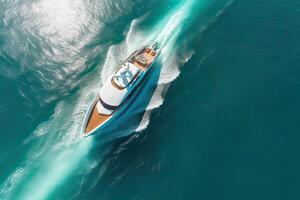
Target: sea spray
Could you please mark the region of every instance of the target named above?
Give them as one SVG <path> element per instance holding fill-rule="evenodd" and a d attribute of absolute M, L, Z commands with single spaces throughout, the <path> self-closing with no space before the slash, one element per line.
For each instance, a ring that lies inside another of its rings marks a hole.
<path fill-rule="evenodd" d="M 80 168 L 84 177 L 95 166 L 99 164 L 101 169 L 95 182 L 91 185 L 89 189 L 93 188 L 105 173 L 108 167 L 106 163 L 101 163 L 101 157 L 91 165 L 82 167 L 82 163 L 87 157 L 91 147 L 95 141 L 92 137 L 86 141 L 82 142 L 78 142 L 79 133 L 81 122 L 89 104 L 97 93 L 98 88 L 107 77 L 120 63 L 127 56 L 144 42 L 152 40 L 157 40 L 161 42 L 163 50 L 160 59 L 161 74 L 158 81 L 159 85 L 155 91 L 148 106 L 142 110 L 138 110 L 135 114 L 146 113 L 139 119 L 142 119 L 140 125 L 136 130 L 140 131 L 147 127 L 150 115 L 152 110 L 162 105 L 166 91 L 171 82 L 178 77 L 180 70 L 180 66 L 188 60 L 193 54 L 193 50 L 190 50 L 181 57 L 176 53 L 181 50 L 182 46 L 178 39 L 192 20 L 195 11 L 200 12 L 210 3 L 204 0 L 202 1 L 182 1 L 176 7 L 166 14 L 165 19 L 157 23 L 158 25 L 146 31 L 138 27 L 139 23 L 142 19 L 135 19 L 129 28 L 125 41 L 118 45 L 111 46 L 108 52 L 103 69 L 97 67 L 87 84 L 82 86 L 77 92 L 78 94 L 65 101 L 59 103 L 52 117 L 47 121 L 41 124 L 30 138 L 23 144 L 32 146 L 27 154 L 26 161 L 18 167 L 1 186 L 0 195 L 1 198 L 27 199 L 42 198 L 46 199 L 51 197 L 52 193 Z M 120 137 L 125 136 L 133 132 L 126 132 L 126 134 L 116 135 Z M 100 81 L 100 74 L 102 74 L 102 80 Z M 33 198 L 32 195 L 37 195 Z"/>
<path fill-rule="evenodd" d="M 167 15 L 164 20 L 157 24 L 151 34 L 151 40 L 160 42 L 162 50 L 161 56 L 162 66 L 157 88 L 153 96 L 139 125 L 135 131 L 139 132 L 146 129 L 150 121 L 151 111 L 163 104 L 164 97 L 169 87 L 171 82 L 175 80 L 180 74 L 180 66 L 182 66 L 194 55 L 194 50 L 189 46 L 193 38 L 194 34 L 201 34 L 210 24 L 214 22 L 233 1 L 231 0 L 225 0 L 219 3 L 218 7 L 222 8 L 220 12 L 219 8 L 206 16 L 207 19 L 196 25 L 202 27 L 201 29 L 192 33 L 186 33 L 187 29 L 194 25 L 194 18 L 203 11 L 216 4 L 218 2 L 205 0 L 188 0 L 186 1 L 182 1 L 171 11 Z M 187 34 L 188 36 L 182 41 L 178 41 L 182 34 Z"/>
<path fill-rule="evenodd" d="M 42 167 L 38 169 L 38 172 L 33 175 L 30 182 L 26 186 L 20 193 L 20 197 L 24 199 L 39 200 L 48 198 L 58 185 L 66 180 L 69 176 L 71 174 L 80 166 L 80 162 L 86 157 L 90 147 L 91 143 L 91 137 L 79 143 L 74 145 L 73 145 L 66 150 L 61 151 L 63 152 L 58 152 L 54 155 L 43 155 L 47 157 L 42 165 Z M 34 193 L 32 192 L 33 188 L 35 191 Z"/>

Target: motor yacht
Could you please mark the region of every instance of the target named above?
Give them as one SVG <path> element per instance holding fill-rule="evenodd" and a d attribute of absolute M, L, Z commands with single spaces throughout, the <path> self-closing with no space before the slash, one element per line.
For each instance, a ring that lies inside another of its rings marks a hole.
<path fill-rule="evenodd" d="M 118 115 L 122 115 L 122 108 L 130 98 L 132 98 L 137 91 L 137 88 L 142 87 L 143 83 L 147 77 L 151 75 L 151 69 L 153 66 L 154 61 L 159 57 L 160 51 L 159 44 L 155 42 L 150 45 L 146 45 L 132 53 L 113 73 L 108 79 L 102 86 L 90 106 L 84 118 L 81 131 L 82 137 L 85 137 L 96 134 L 100 132 L 104 126 L 113 126 L 116 125 L 109 122 Z"/>

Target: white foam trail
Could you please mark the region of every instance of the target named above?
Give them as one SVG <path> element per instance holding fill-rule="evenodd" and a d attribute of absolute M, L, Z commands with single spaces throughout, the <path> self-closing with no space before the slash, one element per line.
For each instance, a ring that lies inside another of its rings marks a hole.
<path fill-rule="evenodd" d="M 131 22 L 131 24 L 125 40 L 121 43 L 117 45 L 114 45 L 109 48 L 108 52 L 101 74 L 102 82 L 106 81 L 107 79 L 113 72 L 116 68 L 118 66 L 135 50 L 140 47 L 142 43 L 147 43 L 146 34 L 143 32 L 138 30 L 137 27 L 141 19 L 136 19 Z"/>
<path fill-rule="evenodd" d="M 179 76 L 180 72 L 180 66 L 182 66 L 189 61 L 195 52 L 191 49 L 185 44 L 181 44 L 181 49 L 178 50 L 186 53 L 181 57 L 176 54 L 176 40 L 181 31 L 184 26 L 184 22 L 191 16 L 191 12 L 192 8 L 197 1 L 192 0 L 183 1 L 183 4 L 179 6 L 180 7 L 167 18 L 170 20 L 159 25 L 157 33 L 155 38 L 151 38 L 160 42 L 163 48 L 161 53 L 162 59 L 162 66 L 157 88 L 153 95 L 144 115 L 136 131 L 137 132 L 142 131 L 147 128 L 150 122 L 151 112 L 162 105 L 164 100 L 165 95 L 171 82 L 175 80 Z M 233 0 L 229 0 L 225 7 L 214 16 L 211 21 L 206 24 L 200 29 L 200 33 L 207 29 L 208 26 L 215 22 L 216 19 L 221 16 L 224 11 L 233 3 Z M 209 4 L 209 1 L 203 1 L 204 7 Z M 159 29 L 160 27 L 164 27 L 162 31 Z M 212 54 L 211 52 L 208 56 Z M 206 56 L 204 59 L 208 58 Z"/>
<path fill-rule="evenodd" d="M 41 124 L 31 136 L 24 141 L 24 145 L 30 144 L 31 146 L 26 154 L 25 163 L 13 172 L 11 176 L 0 186 L 0 199 L 6 199 L 10 198 L 19 199 L 47 199 L 59 184 L 63 182 L 68 176 L 76 170 L 82 160 L 86 157 L 92 142 L 92 138 L 86 139 L 78 143 L 81 123 L 88 106 L 96 92 L 98 85 L 100 71 L 93 73 L 93 77 L 89 77 L 89 82 L 81 88 L 77 95 L 65 101 L 61 101 L 56 107 L 54 114 L 49 120 Z M 34 196 L 32 195 L 34 190 Z"/>
<path fill-rule="evenodd" d="M 126 43 L 127 51 L 128 54 L 134 51 L 138 48 L 140 48 L 140 45 L 149 41 L 146 33 L 143 32 L 138 30 L 138 28 L 137 28 L 140 22 L 141 20 L 142 22 L 143 17 L 138 19 L 133 20 L 130 26 L 130 28 L 127 35 L 125 42 Z"/>
<path fill-rule="evenodd" d="M 72 173 L 84 158 L 87 153 L 92 141 L 88 140 L 84 143 L 74 146 L 79 133 L 81 122 L 85 111 L 91 100 L 99 87 L 98 80 L 101 73 L 102 81 L 106 80 L 108 76 L 124 58 L 142 43 L 146 41 L 145 38 L 146 33 L 138 29 L 139 20 L 133 20 L 125 41 L 119 45 L 112 46 L 109 50 L 102 72 L 98 71 L 94 73 L 93 77 L 88 77 L 93 81 L 88 81 L 87 85 L 82 86 L 78 96 L 73 97 L 74 99 L 59 103 L 55 110 L 54 114 L 49 120 L 38 127 L 33 136 L 27 139 L 25 144 L 33 141 L 38 143 L 28 153 L 27 160 L 23 165 L 16 169 L 0 187 L 0 199 L 9 199 L 21 185 L 21 199 L 33 199 L 31 195 L 31 191 L 38 191 L 35 199 L 46 199 L 65 178 Z M 152 110 L 162 105 L 164 101 L 164 97 L 170 83 L 178 77 L 180 73 L 180 68 L 193 54 L 192 50 L 180 58 L 176 57 L 174 48 L 176 37 L 180 32 L 183 22 L 189 15 L 188 11 L 191 5 L 188 3 L 183 5 L 187 7 L 178 10 L 170 19 L 164 27 L 163 31 L 157 31 L 161 34 L 155 34 L 163 44 L 163 50 L 161 55 L 163 63 L 159 79 L 158 86 L 153 95 L 140 124 L 136 131 L 142 131 L 148 126 Z M 94 185 L 95 185 L 105 172 L 107 165 L 104 164 Z M 26 184 L 29 188 L 22 188 L 21 184 Z M 34 165 L 38 172 L 32 172 Z M 87 173 L 92 169 L 88 166 Z M 37 164 L 41 166 L 40 168 L 36 167 Z M 28 176 L 32 176 L 29 180 L 28 181 Z"/>
<path fill-rule="evenodd" d="M 162 49 L 161 55 L 162 59 L 162 66 L 157 88 L 156 89 L 148 105 L 141 121 L 139 125 L 136 130 L 136 132 L 140 132 L 146 129 L 150 122 L 151 111 L 159 107 L 163 104 L 165 94 L 168 88 L 169 84 L 173 81 L 179 76 L 180 72 L 179 66 L 186 62 L 187 62 L 188 58 L 183 61 L 185 62 L 179 61 L 175 52 L 175 41 L 176 37 L 179 33 L 184 21 L 188 16 L 189 11 L 193 1 L 187 1 L 177 10 L 173 13 L 167 22 L 164 26 L 163 30 L 159 30 L 159 34 L 157 36 L 154 40 L 159 41 L 161 45 Z"/>
<path fill-rule="evenodd" d="M 31 149 L 28 153 L 26 162 L 23 167 L 18 168 L 6 181 L 1 187 L 0 196 L 5 198 L 14 195 L 15 189 L 21 186 L 22 187 L 27 186 L 21 191 L 19 199 L 28 199 L 32 200 L 37 199 L 46 199 L 54 191 L 56 187 L 70 175 L 79 166 L 80 162 L 84 159 L 88 152 L 91 144 L 91 137 L 77 144 L 73 142 L 77 140 L 74 138 L 79 138 L 79 127 L 72 127 L 72 126 L 64 131 L 54 124 L 59 124 L 60 117 L 57 117 L 49 120 L 50 122 L 43 125 L 39 128 L 34 136 L 29 140 L 36 140 L 35 137 L 43 137 L 39 142 L 40 144 Z M 80 120 L 73 118 L 75 123 L 80 124 Z M 54 131 L 52 132 L 49 130 L 55 130 L 58 129 L 58 132 Z M 53 138 L 57 134 L 57 139 Z M 31 171 L 36 168 L 35 172 Z M 21 182 L 24 186 L 20 185 Z"/>
<path fill-rule="evenodd" d="M 141 121 L 139 125 L 135 131 L 138 132 L 140 132 L 146 129 L 148 126 L 150 122 L 150 118 L 152 110 L 153 110 L 159 107 L 163 104 L 164 100 L 164 94 L 167 88 L 165 85 L 158 85 L 148 105 Z"/>
<path fill-rule="evenodd" d="M 151 99 L 149 104 L 148 105 L 146 109 L 146 111 L 149 111 L 159 107 L 163 104 L 164 99 L 163 97 L 165 89 L 165 86 L 161 85 L 158 85 Z"/>
<path fill-rule="evenodd" d="M 54 190 L 58 184 L 65 180 L 68 176 L 74 172 L 74 171 L 79 165 L 82 160 L 86 155 L 89 150 L 89 145 L 88 145 L 90 138 L 69 149 L 62 152 L 58 152 L 58 154 L 54 157 L 51 158 L 54 159 L 45 166 L 45 164 L 42 169 L 39 169 L 39 172 L 35 176 L 31 178 L 32 180 L 27 185 L 28 188 L 33 189 L 34 187 L 34 196 L 32 191 L 25 189 L 21 195 L 23 199 L 28 199 L 35 200 L 46 199 Z"/>
<path fill-rule="evenodd" d="M 12 190 L 14 189 L 14 185 L 19 184 L 22 179 L 22 178 L 24 174 L 24 169 L 20 167 L 21 168 L 17 168 L 7 179 L 1 186 L 0 193 L 0 198 L 3 199 L 13 199 L 11 198 L 12 194 Z"/>
<path fill-rule="evenodd" d="M 113 72 L 119 64 L 121 64 L 123 58 L 127 55 L 127 51 L 126 47 L 123 42 L 123 44 L 119 45 L 110 46 L 107 54 L 103 68 L 101 74 L 101 80 L 103 84 L 109 77 Z"/>
<path fill-rule="evenodd" d="M 93 96 L 95 96 L 99 87 L 99 73 L 103 83 L 113 71 L 128 55 L 135 48 L 140 45 L 140 41 L 144 38 L 136 29 L 136 25 L 138 24 L 139 20 L 134 20 L 127 35 L 127 39 L 122 43 L 118 45 L 111 46 L 108 51 L 104 66 L 93 74 L 93 77 L 88 77 L 92 80 L 79 91 L 79 95 L 74 99 L 60 102 L 56 107 L 53 116 L 46 122 L 38 126 L 38 127 L 32 136 L 25 140 L 24 144 L 37 140 L 41 143 L 29 150 L 27 162 L 21 168 L 16 170 L 1 188 L 7 192 L 0 195 L 0 197 L 6 197 L 13 193 L 20 183 L 26 181 L 26 185 L 31 189 L 22 189 L 21 193 L 22 199 L 46 199 L 53 192 L 55 188 L 71 174 L 85 157 L 92 142 L 92 137 L 78 144 L 74 144 L 79 137 L 80 126 L 87 107 L 91 101 Z M 36 162 L 41 166 L 30 180 L 26 180 L 30 174 Z M 31 196 L 32 189 L 38 191 L 33 198 Z M 88 173 L 92 167 L 87 167 L 84 173 Z M 103 168 L 103 173 L 99 175 L 99 180 L 105 170 L 105 162 Z M 135 42 L 129 42 L 129 38 L 134 38 Z M 95 167 L 98 163 L 90 164 Z"/>

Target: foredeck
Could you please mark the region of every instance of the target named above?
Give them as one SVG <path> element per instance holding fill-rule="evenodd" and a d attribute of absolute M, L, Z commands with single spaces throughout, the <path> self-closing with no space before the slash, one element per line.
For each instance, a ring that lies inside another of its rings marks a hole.
<path fill-rule="evenodd" d="M 89 133 L 91 131 L 107 120 L 110 116 L 106 115 L 99 114 L 96 108 L 96 104 L 95 104 L 92 111 L 89 119 L 85 130 L 85 134 Z"/>

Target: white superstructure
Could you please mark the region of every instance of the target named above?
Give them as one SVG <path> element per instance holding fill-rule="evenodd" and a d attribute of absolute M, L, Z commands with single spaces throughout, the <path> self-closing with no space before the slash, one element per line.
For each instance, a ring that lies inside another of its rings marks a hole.
<path fill-rule="evenodd" d="M 136 66 L 128 62 L 126 62 L 116 71 L 102 87 L 99 92 L 99 96 L 100 98 L 96 105 L 97 107 L 98 112 L 106 115 L 110 115 L 122 102 L 126 96 L 128 91 L 128 87 L 127 86 L 136 78 L 140 71 Z"/>

